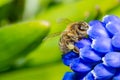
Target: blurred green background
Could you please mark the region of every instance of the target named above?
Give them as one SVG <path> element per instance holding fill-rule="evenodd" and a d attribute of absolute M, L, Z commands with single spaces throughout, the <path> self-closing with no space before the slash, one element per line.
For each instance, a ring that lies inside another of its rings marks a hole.
<path fill-rule="evenodd" d="M 70 69 L 64 65 L 63 64 L 61 60 L 61 52 L 58 45 L 60 35 L 56 35 L 62 32 L 70 22 L 80 21 L 84 21 L 88 22 L 91 20 L 97 19 L 101 20 L 101 18 L 105 15 L 111 14 L 115 15 L 120 16 L 120 0 L 0 0 L 0 80 L 62 80 L 63 75 L 66 71 L 70 71 Z"/>

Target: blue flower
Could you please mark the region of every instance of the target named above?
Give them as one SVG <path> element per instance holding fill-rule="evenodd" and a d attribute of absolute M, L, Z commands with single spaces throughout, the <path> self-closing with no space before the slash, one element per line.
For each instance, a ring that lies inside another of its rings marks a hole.
<path fill-rule="evenodd" d="M 93 41 L 91 45 L 91 46 L 94 50 L 102 53 L 106 53 L 112 51 L 112 49 L 111 38 L 110 38 L 98 37 L 100 38 L 93 39 Z"/>
<path fill-rule="evenodd" d="M 103 18 L 102 22 L 98 20 L 94 20 L 89 22 L 89 28 L 87 31 L 88 37 L 82 39 L 77 42 L 74 43 L 74 47 L 75 45 L 78 49 L 79 47 L 79 54 L 75 53 L 76 52 L 71 51 L 67 53 L 62 55 L 62 59 L 64 64 L 70 67 L 73 72 L 67 73 L 65 75 L 63 79 L 64 80 L 120 80 L 120 18 L 116 16 L 112 15 L 108 15 L 104 17 Z"/>
<path fill-rule="evenodd" d="M 74 72 L 83 74 L 88 72 L 93 68 L 90 66 L 91 65 L 85 62 L 81 59 L 79 58 L 75 58 L 77 59 L 74 59 L 72 63 L 70 65 L 71 68 Z"/>
<path fill-rule="evenodd" d="M 111 35 L 113 36 L 114 34 L 120 32 L 120 22 L 110 22 L 106 24 L 106 28 L 107 30 L 110 34 Z"/>
<path fill-rule="evenodd" d="M 114 47 L 115 48 L 120 50 L 120 33 L 116 33 L 113 37 L 112 40 L 112 44 Z M 119 29 L 120 29 L 120 28 L 119 27 Z"/>
<path fill-rule="evenodd" d="M 82 79 L 85 80 L 94 80 L 94 77 L 92 73 L 90 72 Z"/>
<path fill-rule="evenodd" d="M 86 47 L 80 49 L 80 58 L 88 62 L 95 63 L 101 61 L 101 57 L 97 54 L 98 53 L 93 50 L 92 49 L 90 46 L 86 46 Z"/>
<path fill-rule="evenodd" d="M 79 57 L 79 54 L 74 53 L 76 52 L 71 51 L 67 53 L 62 55 L 62 60 L 65 65 L 70 66 L 70 64 L 74 59 Z"/>
<path fill-rule="evenodd" d="M 120 20 L 120 18 L 114 15 L 106 15 L 105 17 L 104 15 L 102 22 L 106 24 L 112 21 L 113 22 L 119 22 Z"/>
<path fill-rule="evenodd" d="M 87 35 L 88 33 L 89 37 L 95 39 L 95 38 L 104 37 L 109 37 L 109 36 L 105 28 L 104 29 L 104 25 L 102 24 L 103 23 L 97 20 L 93 20 L 95 21 L 92 21 L 88 24 L 90 25 L 88 30 L 87 31 Z"/>
<path fill-rule="evenodd" d="M 73 72 L 66 72 L 63 78 L 63 80 L 74 80 L 75 78 L 75 73 Z"/>
<path fill-rule="evenodd" d="M 116 69 L 109 67 L 106 66 L 102 64 L 99 64 L 95 66 L 92 72 L 94 77 L 95 77 L 95 80 L 103 80 L 101 79 L 106 80 L 111 79 L 114 75 L 116 71 Z"/>
<path fill-rule="evenodd" d="M 110 52 L 108 53 L 107 53 L 103 59 L 104 64 L 107 66 L 109 66 L 115 68 L 120 68 L 120 52 Z"/>
<path fill-rule="evenodd" d="M 78 48 L 80 48 L 78 49 L 82 48 L 86 46 L 90 46 L 91 44 L 91 40 L 88 38 L 85 38 L 81 39 L 81 40 L 77 42 L 76 41 L 74 45 Z"/>
<path fill-rule="evenodd" d="M 119 70 L 115 70 L 117 71 L 113 78 L 113 80 L 120 80 L 120 69 L 117 69 Z"/>

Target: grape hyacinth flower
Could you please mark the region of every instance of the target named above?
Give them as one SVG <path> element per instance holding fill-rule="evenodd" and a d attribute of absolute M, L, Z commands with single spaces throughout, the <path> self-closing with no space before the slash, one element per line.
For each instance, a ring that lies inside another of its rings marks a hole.
<path fill-rule="evenodd" d="M 79 49 L 79 53 L 77 53 L 72 50 L 67 53 L 66 53 L 62 55 L 62 60 L 64 64 L 70 67 L 70 69 L 74 72 L 66 72 L 63 78 L 63 80 L 120 80 L 120 18 L 116 16 L 112 15 L 107 15 L 103 17 L 102 21 L 96 20 L 91 21 L 88 23 L 89 27 L 87 30 L 87 37 L 85 37 L 74 43 L 74 46 L 78 48 Z"/>

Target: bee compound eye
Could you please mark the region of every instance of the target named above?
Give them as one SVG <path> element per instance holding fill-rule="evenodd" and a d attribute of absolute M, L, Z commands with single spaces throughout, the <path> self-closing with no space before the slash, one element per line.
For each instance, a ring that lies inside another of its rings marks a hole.
<path fill-rule="evenodd" d="M 87 25 L 81 25 L 80 28 L 80 30 L 85 31 L 89 28 L 88 27 Z"/>
<path fill-rule="evenodd" d="M 79 28 L 80 30 L 85 31 L 88 29 L 88 24 L 86 22 L 83 22 L 79 23 Z"/>
<path fill-rule="evenodd" d="M 82 30 L 86 30 L 86 27 L 85 26 L 81 26 L 80 29 Z"/>

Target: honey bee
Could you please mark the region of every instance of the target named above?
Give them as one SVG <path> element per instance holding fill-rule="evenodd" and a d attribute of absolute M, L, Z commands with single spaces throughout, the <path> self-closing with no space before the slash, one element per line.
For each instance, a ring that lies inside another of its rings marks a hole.
<path fill-rule="evenodd" d="M 74 43 L 80 40 L 85 37 L 87 37 L 87 31 L 89 27 L 89 25 L 85 22 L 75 22 L 70 24 L 69 24 L 65 30 L 66 31 L 62 32 L 60 39 L 59 44 L 61 50 L 64 54 L 72 50 L 76 53 L 79 53 L 79 49 L 75 46 L 74 47 Z"/>

